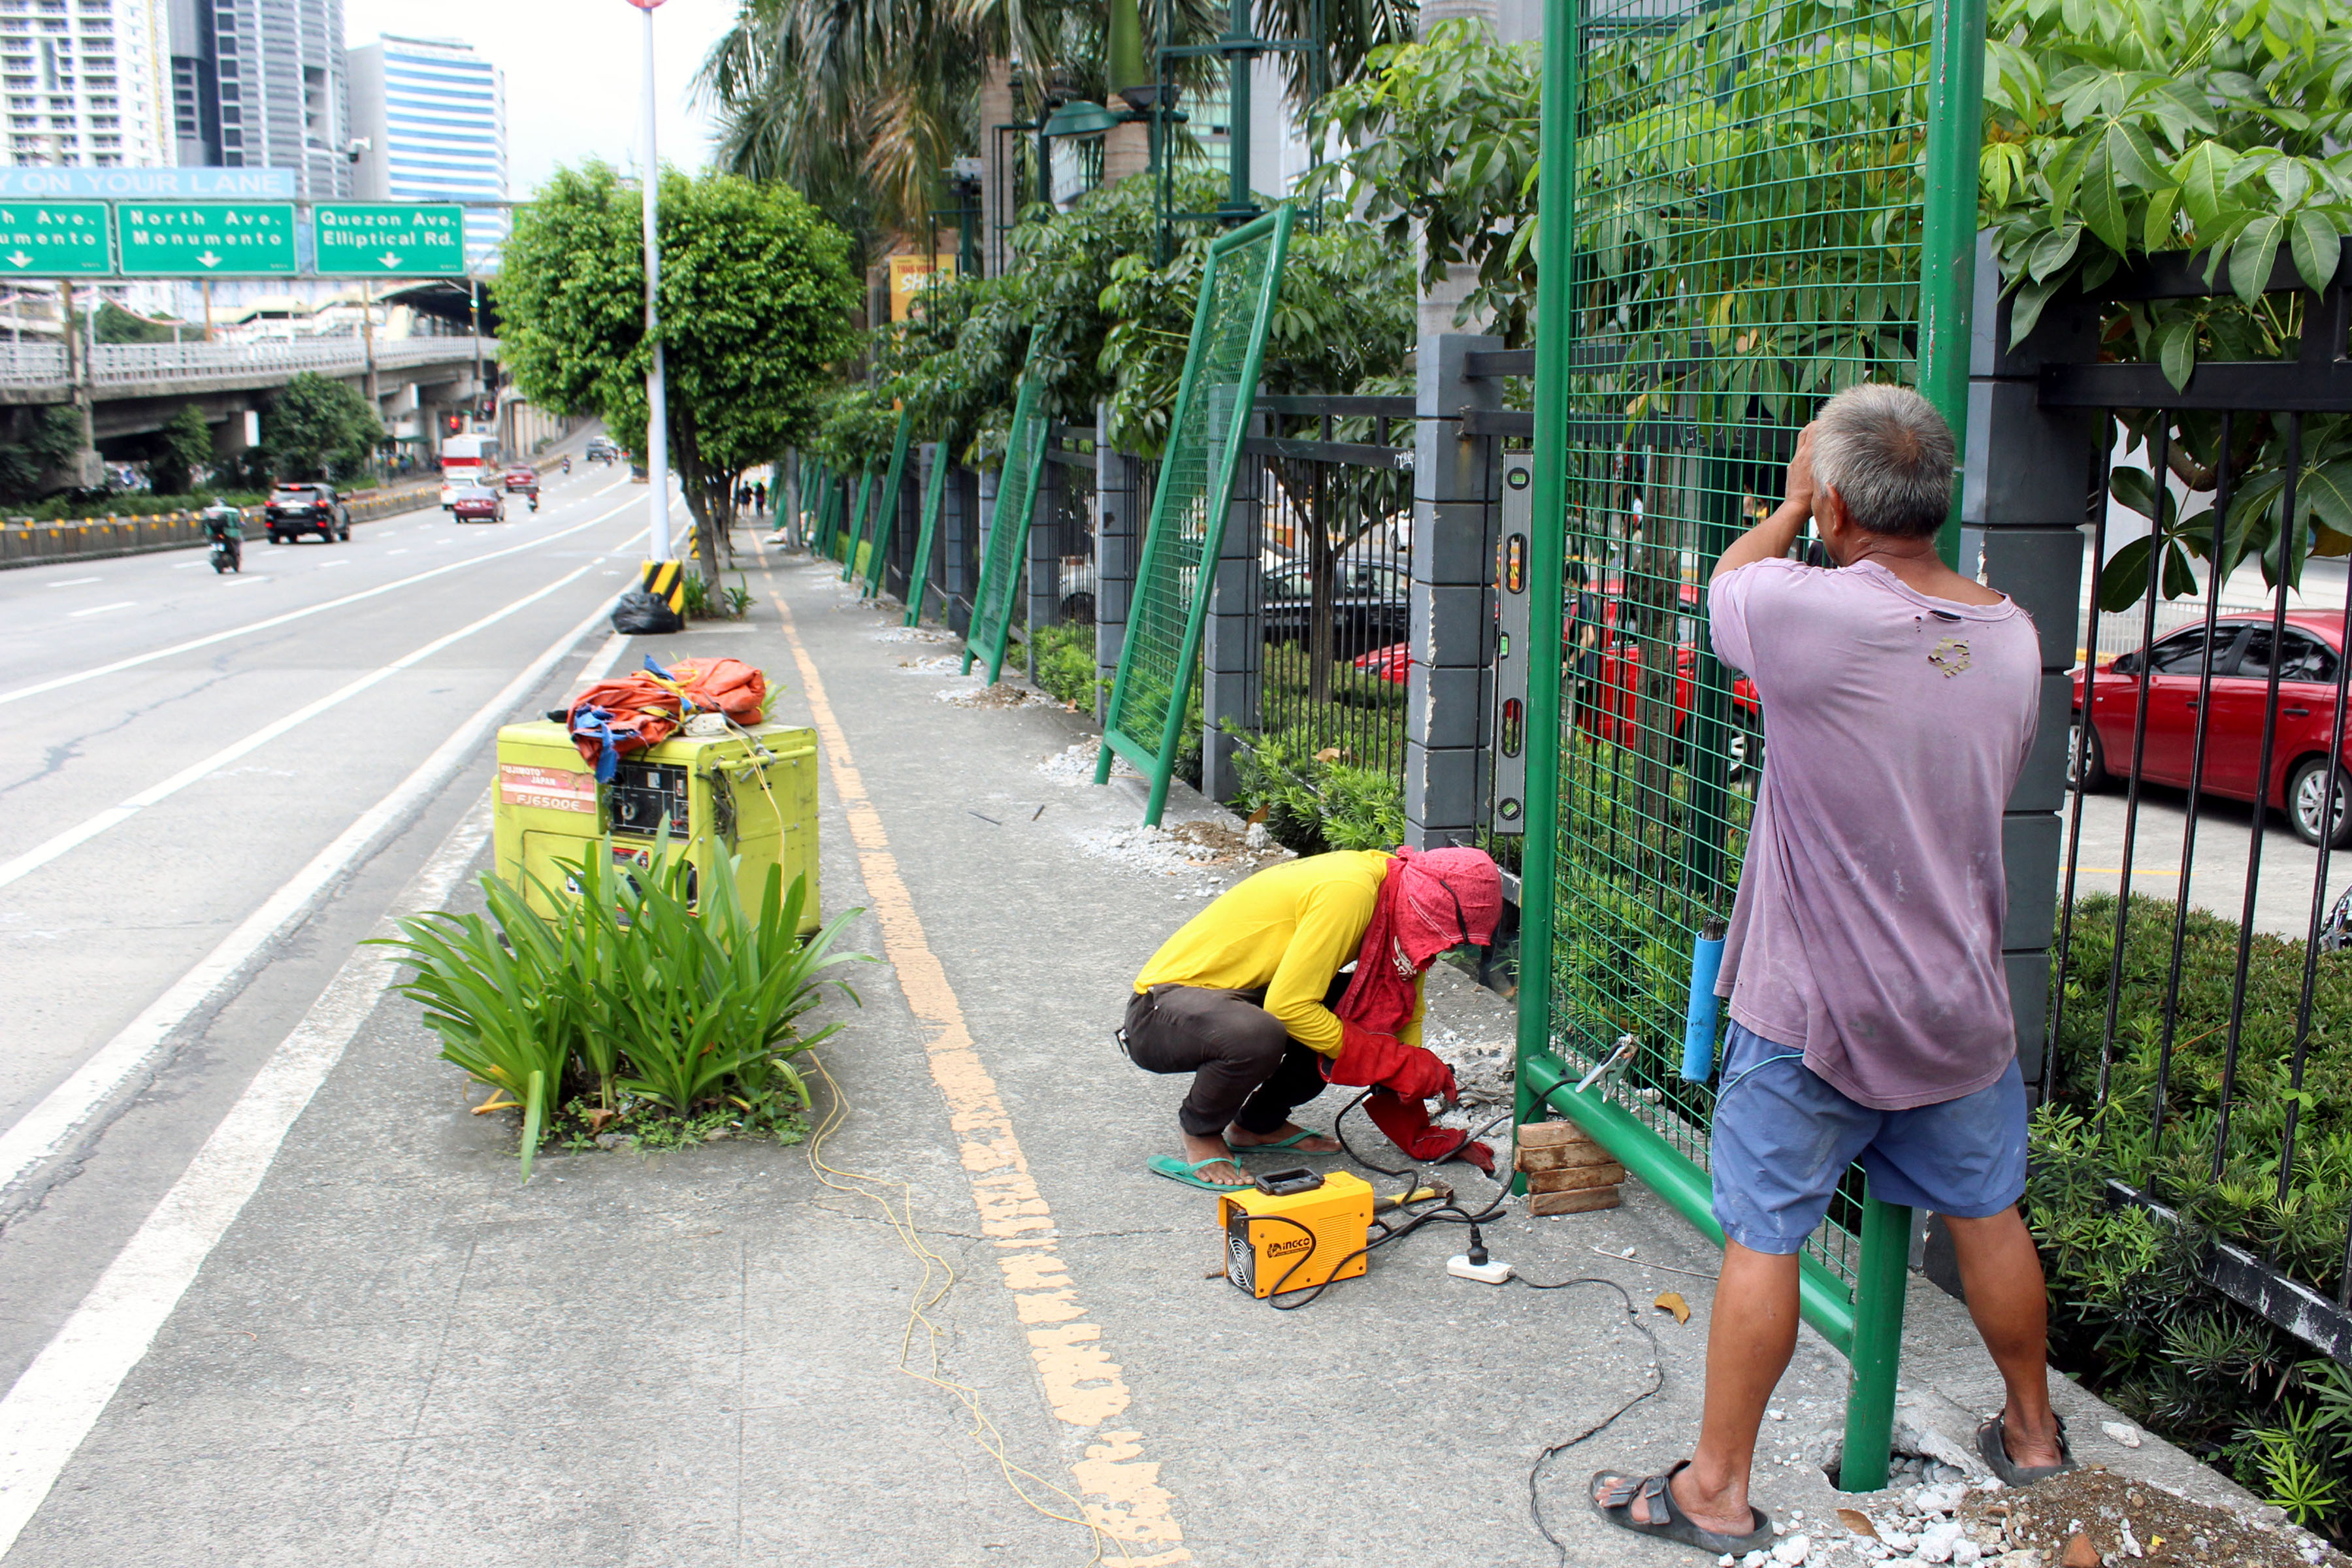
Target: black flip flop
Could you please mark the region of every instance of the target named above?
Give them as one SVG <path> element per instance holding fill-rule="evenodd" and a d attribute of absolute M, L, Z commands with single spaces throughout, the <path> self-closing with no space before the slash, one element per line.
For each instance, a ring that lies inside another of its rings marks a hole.
<path fill-rule="evenodd" d="M 1619 1478 L 1604 1489 L 1603 1482 L 1614 1473 L 1596 1470 L 1589 1484 L 1589 1497 L 1596 1512 L 1606 1521 L 1634 1534 L 1676 1542 L 1713 1553 L 1739 1555 L 1750 1551 L 1770 1548 L 1775 1539 L 1769 1516 L 1750 1505 L 1755 1526 L 1745 1535 L 1722 1534 L 1697 1525 L 1684 1515 L 1673 1498 L 1670 1480 L 1691 1462 L 1684 1459 L 1665 1472 L 1634 1480 Z M 1636 1499 L 1645 1501 L 1652 1519 L 1647 1523 L 1634 1519 L 1630 1510 Z M 1617 1498 L 1613 1502 L 1603 1501 L 1608 1495 Z"/>
<path fill-rule="evenodd" d="M 2024 1487 L 2076 1469 L 2065 1433 L 2063 1417 L 2055 1418 L 2061 1462 L 2053 1466 L 2020 1466 L 2009 1457 L 2005 1441 L 2004 1416 L 1997 1415 L 1979 1427 L 1976 1436 L 1977 1450 L 1995 1476 L 2008 1488 Z"/>

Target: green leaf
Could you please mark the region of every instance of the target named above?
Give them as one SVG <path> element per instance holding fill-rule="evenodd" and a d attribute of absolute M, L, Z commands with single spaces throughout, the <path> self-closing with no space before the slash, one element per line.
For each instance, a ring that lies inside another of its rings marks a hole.
<path fill-rule="evenodd" d="M 2341 458 L 2307 468 L 2298 482 L 2298 495 L 2304 505 L 2326 527 L 2340 535 L 2352 535 L 2352 459 Z"/>
<path fill-rule="evenodd" d="M 2128 223 L 2116 170 L 2111 162 L 2105 137 L 2085 162 L 2077 191 L 2076 207 L 2088 228 L 2113 250 L 2123 251 L 2129 247 Z"/>
<path fill-rule="evenodd" d="M 2263 171 L 2264 180 L 2277 197 L 2280 207 L 2293 208 L 2301 203 L 2313 183 L 2311 171 L 2299 157 L 2281 156 L 2268 163 Z"/>
<path fill-rule="evenodd" d="M 2175 186 L 2156 193 L 2150 197 L 2143 226 L 2143 247 L 2152 253 L 2175 248 L 2174 219 L 2180 195 L 2179 188 Z"/>
<path fill-rule="evenodd" d="M 2231 249 L 2229 270 L 2232 289 L 2246 304 L 2252 305 L 2259 299 L 2270 277 L 2279 247 L 2285 233 L 2285 224 L 2276 216 L 2263 216 L 2248 224 Z"/>
<path fill-rule="evenodd" d="M 2152 192 L 2170 188 L 2176 182 L 2165 167 L 2153 143 L 2138 127 L 2121 121 L 2108 127 L 2103 150 L 2113 171 L 2140 189 Z"/>
<path fill-rule="evenodd" d="M 2228 201 L 2225 192 L 2225 180 L 2237 161 L 2236 155 L 2218 142 L 2207 141 L 2191 149 L 2178 162 L 2173 172 L 2179 184 L 2181 205 L 2200 233 L 2200 239 L 2211 243 L 2201 232 L 2218 224 Z"/>
<path fill-rule="evenodd" d="M 2292 248 L 2297 268 L 2305 282 L 2315 291 L 2325 290 L 2333 280 L 2341 262 L 2342 242 L 2336 227 L 2320 211 L 2306 208 L 2294 214 L 2292 224 Z"/>
<path fill-rule="evenodd" d="M 2166 376 L 2176 391 L 2184 391 L 2195 369 L 2198 324 L 2193 319 L 2184 317 L 2167 321 L 2158 330 L 2152 347 Z"/>
<path fill-rule="evenodd" d="M 2120 613 L 2138 603 L 2147 591 L 2152 539 L 2145 536 L 2127 542 L 2110 557 L 2100 572 L 2099 609 L 2107 614 Z"/>

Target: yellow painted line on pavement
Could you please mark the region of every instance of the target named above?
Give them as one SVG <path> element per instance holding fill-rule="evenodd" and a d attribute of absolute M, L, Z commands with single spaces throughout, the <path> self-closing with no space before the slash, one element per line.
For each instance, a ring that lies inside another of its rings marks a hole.
<path fill-rule="evenodd" d="M 1152 1555 L 1121 1558 L 1129 1568 L 1157 1568 L 1192 1562 L 1156 1462 L 1146 1459 L 1141 1432 L 1101 1429 L 1130 1405 L 1131 1394 L 1104 1345 L 1103 1329 L 1088 1320 L 1059 1250 L 1051 1209 L 1035 1184 L 1003 1103 L 969 1032 L 961 1005 L 928 939 L 822 681 L 781 594 L 772 594 L 824 750 L 888 957 L 911 1012 L 931 1034 L 926 1048 L 931 1075 L 945 1100 L 984 1236 L 992 1237 L 1049 1405 L 1057 1419 L 1095 1435 L 1072 1469 L 1089 1523 L 1113 1540 L 1160 1547 Z"/>

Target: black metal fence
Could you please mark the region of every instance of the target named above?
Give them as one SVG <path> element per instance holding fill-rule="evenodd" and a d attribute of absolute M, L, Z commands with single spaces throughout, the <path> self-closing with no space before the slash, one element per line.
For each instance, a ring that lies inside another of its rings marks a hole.
<path fill-rule="evenodd" d="M 1409 648 L 1413 398 L 1406 396 L 1260 396 L 1264 433 L 1245 443 L 1245 461 L 1255 461 L 1261 555 L 1255 609 L 1264 641 L 1260 711 L 1262 731 L 1295 752 L 1361 766 L 1402 780 Z"/>
<path fill-rule="evenodd" d="M 2094 411 L 2090 500 L 2082 568 L 2087 586 L 2070 696 L 2069 770 L 2037 1160 L 2096 1174 L 2109 1201 L 2148 1215 L 2164 1236 L 2190 1240 L 2203 1280 L 2335 1361 L 2352 1365 L 2352 955 L 2344 950 L 2351 900 L 2336 852 L 2352 840 L 2346 807 L 2347 692 L 2352 689 L 2352 605 L 2340 563 L 2308 558 L 2331 511 L 2312 488 L 2337 482 L 2331 468 L 2351 406 L 2347 272 L 2315 294 L 2283 261 L 2263 306 L 2283 331 L 2285 358 L 2203 364 L 2179 388 L 2154 364 L 2078 362 L 2041 367 L 2042 408 Z M 2201 265 L 2161 258 L 2107 289 L 2098 306 L 2147 308 L 2211 295 Z"/>

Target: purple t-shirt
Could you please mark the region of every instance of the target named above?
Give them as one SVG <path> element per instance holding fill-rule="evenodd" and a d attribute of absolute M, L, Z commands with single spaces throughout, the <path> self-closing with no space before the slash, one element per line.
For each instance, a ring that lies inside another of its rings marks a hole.
<path fill-rule="evenodd" d="M 1761 1037 L 1803 1053 L 1807 1067 L 1850 1098 L 1876 1110 L 1906 1109 L 1958 1098 L 1996 1081 L 2016 1053 L 2000 947 L 2005 905 L 2001 816 L 2035 731 L 2041 654 L 2032 619 L 2011 601 L 1974 606 L 1921 595 L 1875 562 L 1832 570 L 1768 559 L 1721 576 L 1709 588 L 1710 635 L 1718 657 L 1748 675 L 1760 699 L 1768 752 L 1717 985 L 1733 1018 Z"/>

